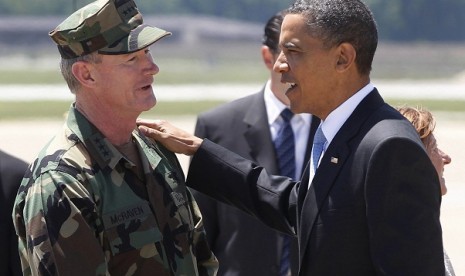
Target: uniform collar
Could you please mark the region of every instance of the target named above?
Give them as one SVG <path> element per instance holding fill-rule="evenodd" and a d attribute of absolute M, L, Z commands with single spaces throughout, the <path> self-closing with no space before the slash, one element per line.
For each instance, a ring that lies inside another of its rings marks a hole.
<path fill-rule="evenodd" d="M 93 160 L 95 160 L 101 168 L 110 167 L 112 170 L 119 163 L 121 159 L 126 159 L 108 140 L 85 116 L 76 109 L 75 104 L 70 107 L 68 114 L 67 123 L 68 127 L 77 138 L 85 147 Z M 73 137 L 67 137 L 71 139 Z"/>

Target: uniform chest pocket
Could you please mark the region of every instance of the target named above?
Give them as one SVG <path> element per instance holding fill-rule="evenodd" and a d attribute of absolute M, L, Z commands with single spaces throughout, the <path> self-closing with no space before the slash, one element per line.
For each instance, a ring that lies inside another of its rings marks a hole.
<path fill-rule="evenodd" d="M 149 244 L 154 244 L 162 240 L 162 235 L 158 227 L 155 219 L 147 202 L 135 205 L 127 206 L 110 212 L 103 215 L 103 221 L 109 248 L 113 256 L 119 254 L 127 252 L 131 250 L 137 250 Z"/>

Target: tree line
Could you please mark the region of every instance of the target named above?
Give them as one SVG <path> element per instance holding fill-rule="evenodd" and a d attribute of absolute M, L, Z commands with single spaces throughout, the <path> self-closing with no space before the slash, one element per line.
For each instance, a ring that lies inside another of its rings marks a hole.
<path fill-rule="evenodd" d="M 373 12 L 379 28 L 380 39 L 394 41 L 465 41 L 465 0 L 364 0 Z M 225 17 L 225 18 L 265 23 L 268 18 L 277 11 L 286 8 L 291 4 L 293 0 L 236 0 L 232 1 L 220 0 L 135 0 L 144 14 L 157 14 L 170 15 L 183 14 Z M 59 15 L 66 15 L 90 2 L 90 0 L 0 0 L 0 15 L 32 15 L 36 16 Z"/>

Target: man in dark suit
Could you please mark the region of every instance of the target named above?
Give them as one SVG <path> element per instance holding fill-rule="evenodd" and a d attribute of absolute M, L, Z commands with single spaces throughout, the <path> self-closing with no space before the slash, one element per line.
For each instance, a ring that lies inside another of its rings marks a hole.
<path fill-rule="evenodd" d="M 264 28 L 263 45 L 261 49 L 262 58 L 266 67 L 270 72 L 270 77 L 263 89 L 259 92 L 234 101 L 200 114 L 197 120 L 195 131 L 195 135 L 202 138 L 206 138 L 225 147 L 238 154 L 261 165 L 274 175 L 280 173 L 277 157 L 273 143 L 276 139 L 278 131 L 282 126 L 281 112 L 290 105 L 289 100 L 285 95 L 288 85 L 280 83 L 280 74 L 273 71 L 273 66 L 279 53 L 278 46 L 280 29 L 284 14 L 280 12 L 270 18 Z M 237 209 L 194 191 L 194 195 L 202 213 L 209 243 L 220 264 L 218 274 L 220 276 L 238 275 L 245 276 L 254 276 L 258 275 L 277 276 L 288 275 L 288 269 L 285 264 L 281 264 L 282 257 L 291 262 L 290 271 L 292 275 L 297 275 L 298 269 L 298 256 L 297 239 L 288 237 L 268 227 L 258 220 Z M 296 164 L 298 168 L 295 172 L 294 178 L 298 180 L 309 158 L 313 136 L 319 123 L 319 118 L 312 119 L 310 114 L 296 114 L 291 121 L 293 128 L 296 144 Z M 290 258 L 281 253 L 289 247 L 283 246 L 287 239 L 291 239 Z"/>
<path fill-rule="evenodd" d="M 27 164 L 23 161 L 0 150 L 0 246 L 0 275 L 10 276 L 11 275 L 17 276 L 22 275 L 20 261 L 18 253 L 18 239 L 14 230 L 12 216 L 12 210 L 17 191 L 23 177 L 27 168 Z"/>
<path fill-rule="evenodd" d="M 288 178 L 270 175 L 265 169 L 207 140 L 203 140 L 173 127 L 167 122 L 145 122 L 152 128 L 140 127 L 143 131 L 178 152 L 193 154 L 187 179 L 188 185 L 210 196 L 236 206 L 260 219 L 269 226 L 288 233 L 297 232 L 300 258 L 300 275 L 444 275 L 442 232 L 439 217 L 441 198 L 438 176 L 415 130 L 407 120 L 384 101 L 370 80 L 371 65 L 377 45 L 377 28 L 371 12 L 360 0 L 296 0 L 283 20 L 280 39 L 281 52 L 274 67 L 276 71 L 282 74 L 281 81 L 292 85 L 286 94 L 289 98 L 293 112 L 309 112 L 323 120 L 313 139 L 324 137 L 321 144 L 314 143 L 309 164 L 300 183 Z M 317 158 L 319 145 L 323 145 L 321 157 Z"/>

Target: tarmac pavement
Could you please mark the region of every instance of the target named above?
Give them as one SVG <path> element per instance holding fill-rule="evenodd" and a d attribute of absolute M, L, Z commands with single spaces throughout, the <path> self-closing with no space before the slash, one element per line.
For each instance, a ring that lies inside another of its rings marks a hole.
<path fill-rule="evenodd" d="M 444 247 L 452 261 L 457 276 L 461 275 L 465 275 L 465 239 L 460 238 L 465 232 L 465 172 L 464 168 L 465 160 L 465 114 L 460 114 L 456 115 L 452 114 L 436 114 L 437 123 L 435 134 L 440 148 L 451 156 L 452 160 L 451 164 L 445 167 L 445 175 L 448 192 L 443 198 L 441 216 L 443 231 Z M 0 120 L 0 149 L 10 153 L 23 159 L 28 162 L 31 162 L 43 146 L 63 125 L 63 121 L 51 120 L 7 121 Z M 189 131 L 194 132 L 195 117 L 191 116 L 185 117 L 176 117 L 162 118 L 168 120 L 175 125 Z M 178 155 L 185 171 L 187 170 L 189 158 L 183 155 Z"/>

